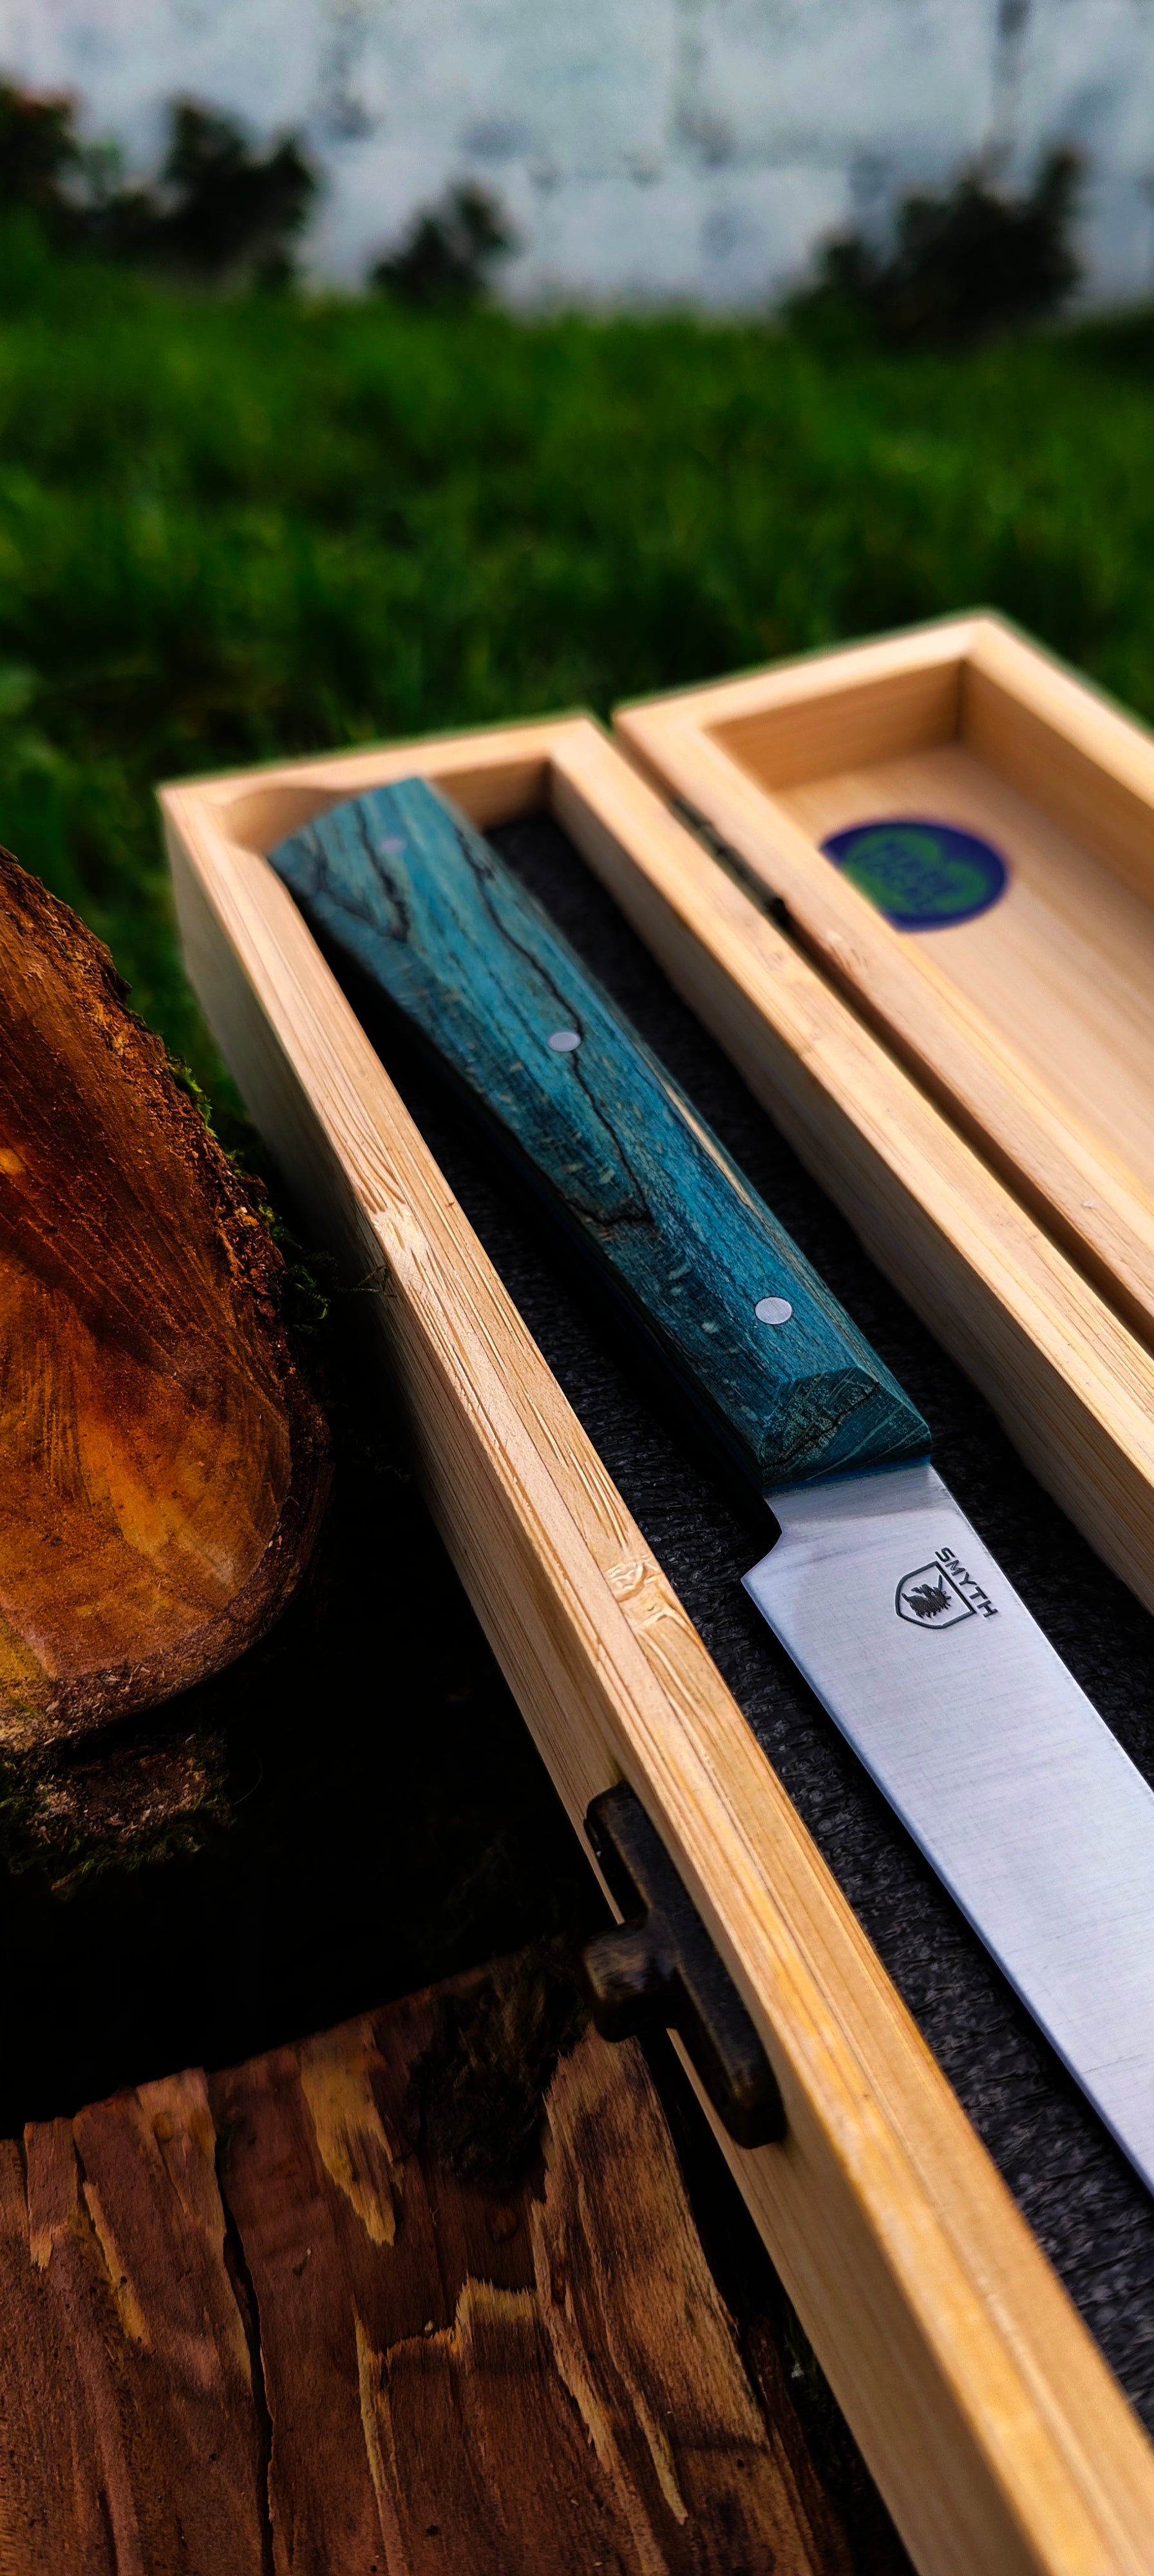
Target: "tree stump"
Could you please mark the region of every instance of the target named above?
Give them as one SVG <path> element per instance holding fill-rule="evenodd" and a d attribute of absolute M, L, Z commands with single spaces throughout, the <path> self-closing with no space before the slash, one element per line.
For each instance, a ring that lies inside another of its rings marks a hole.
<path fill-rule="evenodd" d="M 109 954 L 67 907 L 0 852 L 0 1759 L 31 1757 L 177 1692 L 226 1665 L 270 1623 L 298 1578 L 313 1543 L 328 1481 L 324 1419 L 298 1368 L 279 1308 L 280 1257 L 260 1213 L 260 1187 L 238 1175 L 171 1073 L 163 1046 L 129 1010 Z"/>

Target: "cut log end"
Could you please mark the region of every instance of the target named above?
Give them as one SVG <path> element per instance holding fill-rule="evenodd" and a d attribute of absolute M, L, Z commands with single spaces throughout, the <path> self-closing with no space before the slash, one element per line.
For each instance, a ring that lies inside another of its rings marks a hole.
<path fill-rule="evenodd" d="M 109 953 L 66 906 L 0 851 L 0 1754 L 25 1755 L 168 1697 L 224 1667 L 270 1624 L 298 1580 L 318 1529 L 330 1472 L 327 1431 L 279 1313 L 281 1257 L 260 1214 L 260 1187 L 237 1173 L 170 1071 L 163 1046 L 129 1009 Z"/>

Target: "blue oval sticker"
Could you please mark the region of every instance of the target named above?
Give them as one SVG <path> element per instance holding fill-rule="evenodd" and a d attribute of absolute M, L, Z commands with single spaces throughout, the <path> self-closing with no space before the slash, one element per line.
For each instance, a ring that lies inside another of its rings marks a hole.
<path fill-rule="evenodd" d="M 831 834 L 820 847 L 894 927 L 909 931 L 948 926 L 974 918 L 994 904 L 1005 891 L 1009 874 L 1006 862 L 992 845 L 978 836 L 951 825 L 920 818 L 898 817 L 863 824 Z"/>

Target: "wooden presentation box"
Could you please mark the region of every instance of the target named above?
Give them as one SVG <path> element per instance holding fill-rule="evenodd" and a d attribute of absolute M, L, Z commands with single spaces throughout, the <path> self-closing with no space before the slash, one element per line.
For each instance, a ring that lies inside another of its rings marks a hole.
<path fill-rule="evenodd" d="M 1009 1414 L 1063 1496 L 1100 1486 L 1103 1510 L 1135 1529 L 1149 1505 L 1154 1368 L 1145 1351 L 837 992 L 669 813 L 588 718 L 578 718 L 305 761 L 166 788 L 162 798 L 186 960 L 208 1018 L 259 1128 L 350 1284 L 380 1275 L 374 1313 L 436 1520 L 576 1828 L 594 1794 L 625 1775 L 651 1812 L 760 2028 L 782 2087 L 789 2128 L 784 2144 L 747 2153 L 721 2140 L 759 2228 L 923 2576 L 1114 2576 L 1154 2565 L 1154 2455 L 530 1336 L 265 853 L 287 832 L 340 798 L 414 771 L 443 786 L 481 827 L 548 807 L 869 1235 L 922 1266 L 932 1320 L 959 1319 L 953 1346 L 995 1341 Z"/>
<path fill-rule="evenodd" d="M 1038 1475 L 1147 1606 L 1154 1606 L 1154 1418 L 1148 1357 L 1154 1330 L 1154 739 L 995 616 L 975 614 L 616 711 L 620 743 L 714 852 L 713 882 L 684 940 L 666 926 L 659 954 L 803 1154 L 847 1209 L 872 1252 L 990 1398 Z M 928 818 L 986 838 L 1009 862 L 1005 894 L 974 918 L 917 930 L 896 929 L 821 849 L 826 836 L 894 816 Z M 892 1124 L 893 1082 L 867 1045 L 862 1085 L 847 1022 L 834 1065 L 824 1018 L 821 1062 L 809 1062 L 808 1032 L 766 975 L 771 943 L 752 930 L 759 902 L 852 1009 L 854 1030 L 880 1037 L 888 1067 L 911 1074 L 899 1128 Z M 941 1128 L 930 1103 L 974 1154 L 941 1162 Z"/>

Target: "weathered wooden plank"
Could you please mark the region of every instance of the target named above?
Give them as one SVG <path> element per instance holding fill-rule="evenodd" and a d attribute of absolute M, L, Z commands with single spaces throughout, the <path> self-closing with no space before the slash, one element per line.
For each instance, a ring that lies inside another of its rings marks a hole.
<path fill-rule="evenodd" d="M 816 2486 L 783 2388 L 767 2425 L 702 2251 L 663 2115 L 640 2052 L 586 2037 L 558 2069 L 546 2101 L 547 2155 L 507 2188 L 464 2182 L 407 2130 L 410 2077 L 445 1998 L 476 1986 L 464 1979 L 207 2081 L 197 2070 L 114 2097 L 0 2146 L 0 2576 L 513 2576 L 584 2576 L 599 2565 L 625 2576 L 849 2576 L 841 2533 Z"/>
<path fill-rule="evenodd" d="M 640 2566 L 663 2564 L 732 2576 L 739 2565 L 797 2576 L 805 2569 L 849 2564 L 828 2513 L 816 2528 L 790 2453 L 772 2444 L 737 2351 L 732 2326 L 701 2248 L 662 2111 L 636 2043 L 612 2051 L 591 2033 L 559 2067 L 547 2100 L 548 2143 L 545 2194 L 530 2212 L 537 2294 L 557 2371 L 584 2416 L 591 2441 L 628 2517 Z"/>
<path fill-rule="evenodd" d="M 391 2086 L 371 2018 L 321 2039 L 278 2051 L 213 2081 L 212 2100 L 223 2141 L 222 2176 L 259 2317 L 264 2386 L 271 2423 L 270 2490 L 278 2576 L 387 2565 L 362 2422 L 358 2346 L 361 2333 L 387 2341 L 445 2319 L 445 2295 L 437 2242 L 419 2169 L 405 2161 L 397 2125 L 384 2119 L 379 2102 L 403 2098 L 409 2051 L 384 2037 L 400 2081 Z M 430 2031 L 428 2007 L 395 2007 L 416 2053 Z M 402 2212 L 404 2254 L 394 2259 Z"/>
<path fill-rule="evenodd" d="M 692 2222 L 666 2128 L 639 2051 L 632 2043 L 616 2054 L 590 2034 L 558 2072 L 547 2103 L 547 2169 L 543 2198 L 525 2196 L 533 2286 L 508 2292 L 467 2277 L 448 2330 L 392 2346 L 381 2355 L 375 2405 L 383 2524 L 390 2517 L 414 2571 L 446 2563 L 427 2543 L 435 2537 L 437 2439 L 451 2445 L 472 2510 L 466 2521 L 469 2576 L 505 2576 L 514 2569 L 681 2571 L 779 2570 L 782 2576 L 839 2563 L 828 2529 L 816 2542 L 794 2482 L 774 2456 Z"/>
<path fill-rule="evenodd" d="M 225 2263 L 225 2220 L 214 2170 L 215 2137 L 204 2076 L 195 2071 L 118 2096 L 78 2116 L 28 2128 L 23 2165 L 14 2141 L 0 2151 L 0 2561 L 5 2576 L 189 2576 L 264 2576 L 266 2564 L 260 2437 L 245 2328 Z"/>
<path fill-rule="evenodd" d="M 834 2521 L 815 2532 L 787 2452 L 774 2449 L 697 2236 L 665 2123 L 640 2052 L 587 2037 L 558 2071 L 548 2096 L 546 2166 L 501 2193 L 463 2182 L 406 2140 L 404 2107 L 411 2066 L 433 2031 L 433 1999 L 426 1996 L 215 2080 L 212 2095 L 228 2150 L 223 2176 L 257 2310 L 272 2437 L 269 2485 L 276 2567 L 287 2576 L 375 2569 L 399 2576 L 452 2567 L 455 2576 L 579 2576 L 599 2565 L 642 2576 L 691 2570 L 800 2576 L 841 2565 Z"/>
<path fill-rule="evenodd" d="M 59 2332 L 59 2306 L 47 2287 L 45 2253 L 52 2243 L 42 2220 L 35 2252 L 31 2239 L 25 2166 L 18 2142 L 6 2139 L 0 2146 L 0 2538 L 0 2565 L 15 2576 L 45 2576 L 73 2565 L 100 2576 L 113 2569 L 107 2514 L 103 2511 L 98 2442 L 72 2336 Z M 42 2209 L 51 2192 L 59 2227 L 66 2226 L 77 2201 L 78 2185 L 69 2124 L 59 2120 L 35 2132 L 38 2170 L 32 2185 Z"/>

